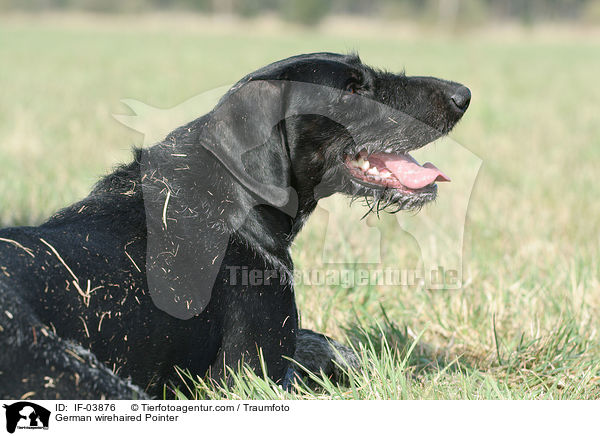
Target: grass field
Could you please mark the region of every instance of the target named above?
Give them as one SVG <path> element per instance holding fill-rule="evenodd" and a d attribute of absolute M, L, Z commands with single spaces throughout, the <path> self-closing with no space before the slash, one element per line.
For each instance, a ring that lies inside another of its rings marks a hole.
<path fill-rule="evenodd" d="M 357 50 L 366 63 L 409 74 L 432 75 L 457 80 L 471 87 L 473 98 L 470 109 L 451 137 L 481 158 L 483 164 L 472 193 L 466 224 L 463 262 L 465 285 L 460 291 L 428 291 L 417 287 L 300 285 L 297 290 L 303 325 L 345 340 L 352 339 L 363 357 L 363 370 L 349 375 L 349 385 L 338 386 L 315 376 L 316 387 L 302 387 L 290 395 L 269 382 L 248 374 L 228 389 L 211 389 L 198 382 L 181 396 L 213 398 L 502 399 L 600 399 L 600 187 L 596 181 L 600 167 L 600 124 L 598 117 L 600 62 L 600 42 L 581 31 L 476 31 L 455 35 L 388 28 L 363 32 L 332 25 L 306 31 L 274 24 L 255 29 L 251 25 L 187 20 L 181 26 L 174 17 L 145 19 L 121 18 L 112 23 L 106 18 L 55 17 L 0 17 L 0 225 L 36 224 L 59 208 L 85 195 L 98 177 L 130 157 L 130 146 L 144 142 L 142 136 L 118 123 L 111 114 L 128 112 L 119 100 L 130 97 L 160 108 L 172 107 L 197 94 L 233 82 L 246 73 L 272 61 L 302 52 Z M 369 243 L 346 216 L 347 200 L 340 198 L 328 203 L 333 227 L 344 233 L 336 248 L 351 266 Z M 322 268 L 318 240 L 328 217 L 317 212 L 292 248 L 298 269 Z M 380 255 L 397 263 L 412 262 L 418 254 L 413 238 L 391 225 L 381 233 L 386 242 Z"/>

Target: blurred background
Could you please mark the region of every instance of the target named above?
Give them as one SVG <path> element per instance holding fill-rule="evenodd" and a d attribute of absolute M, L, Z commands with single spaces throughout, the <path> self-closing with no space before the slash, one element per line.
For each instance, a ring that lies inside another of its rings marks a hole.
<path fill-rule="evenodd" d="M 159 11 L 186 11 L 208 14 L 253 17 L 265 14 L 272 14 L 287 20 L 314 26 L 329 15 L 349 15 L 367 17 L 385 17 L 389 19 L 407 19 L 433 23 L 440 23 L 447 26 L 480 24 L 490 20 L 515 20 L 528 25 L 541 20 L 599 22 L 600 18 L 600 3 L 596 0 L 132 0 L 128 1 L 110 0 L 0 0 L 0 10 L 7 11 L 21 10 L 25 11 L 74 10 L 107 13 L 137 13 L 150 10 Z"/>
<path fill-rule="evenodd" d="M 388 382 L 408 370 L 394 359 L 382 358 L 379 373 L 368 372 L 348 397 L 365 398 L 600 398 L 600 346 L 598 330 L 600 315 L 600 131 L 600 0 L 220 0 L 0 0 L 0 225 L 37 225 L 58 209 L 86 195 L 97 180 L 117 164 L 131 160 L 131 147 L 144 145 L 144 136 L 114 119 L 113 114 L 134 115 L 123 99 L 139 100 L 137 115 L 163 121 L 172 109 L 201 94 L 232 83 L 265 64 L 297 54 L 317 51 L 358 52 L 365 63 L 392 71 L 450 79 L 468 85 L 474 95 L 469 109 L 448 140 L 435 143 L 428 158 L 452 177 L 452 166 L 443 153 L 459 144 L 483 161 L 471 195 L 464 231 L 462 290 L 430 292 L 422 287 L 299 285 L 297 291 L 303 325 L 340 338 L 363 327 L 399 351 L 424 331 L 408 369 L 419 375 L 410 386 Z M 358 223 L 365 210 L 336 195 L 316 211 L 291 250 L 298 269 L 323 269 L 323 233 L 339 235 L 328 249 L 342 259 L 345 269 L 363 268 L 361 258 L 381 257 L 383 265 L 412 268 L 419 265 L 420 251 L 415 239 L 387 215 L 368 223 L 374 233 L 366 234 Z M 447 361 L 459 362 L 462 371 L 420 372 L 424 368 L 442 368 Z M 451 184 L 443 184 L 438 191 L 442 199 Z"/>

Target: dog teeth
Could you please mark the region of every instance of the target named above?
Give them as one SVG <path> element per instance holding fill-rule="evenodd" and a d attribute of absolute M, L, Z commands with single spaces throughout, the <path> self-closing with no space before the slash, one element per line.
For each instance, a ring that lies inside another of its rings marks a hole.
<path fill-rule="evenodd" d="M 379 174 L 381 177 L 382 178 L 389 178 L 391 176 L 391 172 L 384 170 L 379 173 Z"/>
<path fill-rule="evenodd" d="M 357 158 L 359 159 L 349 160 L 349 166 L 354 168 L 358 168 L 367 174 L 371 176 L 379 176 L 379 170 L 375 167 L 371 167 L 370 162 L 362 157 Z"/>

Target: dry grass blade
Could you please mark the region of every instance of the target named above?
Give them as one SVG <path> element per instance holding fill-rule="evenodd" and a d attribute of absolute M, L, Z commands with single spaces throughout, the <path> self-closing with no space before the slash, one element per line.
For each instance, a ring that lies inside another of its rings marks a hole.
<path fill-rule="evenodd" d="M 4 242 L 9 243 L 23 250 L 29 255 L 32 257 L 35 257 L 32 250 L 24 246 L 18 242 L 13 240 L 4 238 L 0 238 L 0 241 Z"/>

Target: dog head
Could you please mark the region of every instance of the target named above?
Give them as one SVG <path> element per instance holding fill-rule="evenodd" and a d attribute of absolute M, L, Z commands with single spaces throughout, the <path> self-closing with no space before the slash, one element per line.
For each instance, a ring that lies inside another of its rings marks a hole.
<path fill-rule="evenodd" d="M 389 208 L 396 210 L 417 208 L 437 197 L 437 182 L 450 180 L 445 174 L 431 163 L 420 165 L 408 153 L 448 133 L 461 118 L 470 103 L 470 90 L 460 84 L 430 77 L 413 77 L 376 70 L 363 64 L 357 56 L 326 53 L 316 53 L 297 56 L 271 64 L 245 77 L 232 88 L 213 112 L 212 120 L 226 126 L 228 133 L 220 132 L 221 141 L 214 153 L 245 186 L 271 204 L 281 206 L 289 202 L 291 192 L 298 197 L 300 207 L 336 192 L 365 198 L 374 210 Z M 233 149 L 223 149 L 222 137 L 236 138 Z"/>

